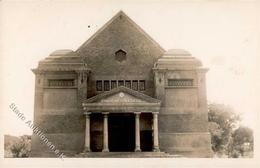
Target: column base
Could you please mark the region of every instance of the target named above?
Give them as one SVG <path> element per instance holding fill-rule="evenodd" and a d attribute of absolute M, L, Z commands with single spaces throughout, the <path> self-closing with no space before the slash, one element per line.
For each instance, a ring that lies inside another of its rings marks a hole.
<path fill-rule="evenodd" d="M 109 152 L 109 149 L 103 149 L 102 152 Z"/>
<path fill-rule="evenodd" d="M 155 147 L 154 149 L 153 147 L 153 152 L 160 152 L 160 151 L 159 147 Z"/>
<path fill-rule="evenodd" d="M 91 149 L 89 147 L 85 147 L 83 151 L 84 152 L 91 152 Z"/>
<path fill-rule="evenodd" d="M 136 152 L 141 152 L 141 149 L 140 148 L 136 148 L 135 151 Z"/>

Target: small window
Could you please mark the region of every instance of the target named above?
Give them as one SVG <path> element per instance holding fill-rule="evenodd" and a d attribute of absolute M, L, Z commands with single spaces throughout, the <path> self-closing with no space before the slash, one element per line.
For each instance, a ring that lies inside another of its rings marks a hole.
<path fill-rule="evenodd" d="M 110 81 L 106 80 L 104 82 L 104 91 L 109 91 L 110 89 Z"/>
<path fill-rule="evenodd" d="M 102 82 L 103 81 L 100 80 L 96 81 L 96 90 L 98 91 L 102 91 L 103 89 Z"/>
<path fill-rule="evenodd" d="M 74 86 L 74 79 L 49 79 L 48 82 L 48 86 L 49 86 L 58 87 L 56 86 L 61 87 L 65 87 Z"/>
<path fill-rule="evenodd" d="M 123 80 L 119 80 L 118 83 L 118 88 L 120 86 L 124 86 L 124 81 Z"/>
<path fill-rule="evenodd" d="M 126 80 L 125 83 L 125 85 L 126 87 L 131 89 L 131 81 L 130 80 Z"/>
<path fill-rule="evenodd" d="M 113 89 L 117 87 L 117 81 L 116 80 L 112 80 L 111 83 L 111 89 Z"/>
<path fill-rule="evenodd" d="M 137 80 L 133 80 L 132 83 L 132 89 L 137 91 L 138 89 L 138 81 Z"/>
<path fill-rule="evenodd" d="M 116 51 L 115 54 L 115 59 L 120 62 L 124 61 L 125 59 L 126 61 L 126 52 L 120 49 L 121 50 Z"/>
<path fill-rule="evenodd" d="M 140 91 L 144 91 L 145 89 L 145 80 L 139 80 L 139 89 Z"/>
<path fill-rule="evenodd" d="M 168 86 L 193 86 L 193 80 L 191 79 L 168 79 Z"/>

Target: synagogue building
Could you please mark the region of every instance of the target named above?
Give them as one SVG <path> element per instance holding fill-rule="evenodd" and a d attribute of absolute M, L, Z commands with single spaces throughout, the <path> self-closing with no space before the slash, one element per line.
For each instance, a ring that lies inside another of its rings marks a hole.
<path fill-rule="evenodd" d="M 171 156 L 190 157 L 212 157 L 211 140 L 208 128 L 208 117 L 206 89 L 206 80 L 205 76 L 208 69 L 203 67 L 201 61 L 192 56 L 188 51 L 180 49 L 173 49 L 165 50 L 131 19 L 125 13 L 121 11 L 109 21 L 75 51 L 67 49 L 57 50 L 44 59 L 40 61 L 37 68 L 33 69 L 35 76 L 35 93 L 34 124 L 40 128 L 46 137 L 51 142 L 68 157 L 94 157 L 98 156 L 103 157 L 126 153 L 130 156 L 143 157 Z M 31 157 L 55 157 L 55 155 L 43 141 L 35 133 L 32 138 L 32 152 Z"/>

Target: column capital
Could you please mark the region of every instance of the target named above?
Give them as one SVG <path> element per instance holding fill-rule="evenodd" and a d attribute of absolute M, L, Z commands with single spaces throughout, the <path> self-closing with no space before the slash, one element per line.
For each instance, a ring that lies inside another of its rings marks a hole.
<path fill-rule="evenodd" d="M 134 114 L 139 115 L 142 113 L 140 112 L 134 112 Z"/>
<path fill-rule="evenodd" d="M 156 115 L 157 114 L 158 116 L 159 112 L 152 112 L 153 115 Z"/>
<path fill-rule="evenodd" d="M 84 114 L 85 115 L 87 116 L 91 114 L 91 112 L 85 111 Z"/>
<path fill-rule="evenodd" d="M 108 115 L 110 113 L 108 112 L 102 112 L 103 115 Z"/>

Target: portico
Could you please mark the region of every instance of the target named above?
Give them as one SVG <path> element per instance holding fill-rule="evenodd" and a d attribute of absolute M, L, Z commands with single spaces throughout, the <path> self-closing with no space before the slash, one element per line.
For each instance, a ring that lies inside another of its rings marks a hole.
<path fill-rule="evenodd" d="M 85 141 L 85 147 L 84 152 L 91 152 L 92 150 L 105 152 L 114 151 L 118 151 L 141 152 L 142 150 L 153 151 L 159 151 L 158 130 L 158 116 L 160 108 L 160 101 L 138 92 L 125 87 L 119 87 L 107 92 L 103 93 L 86 100 L 83 104 L 84 113 L 86 118 Z M 146 139 L 151 140 L 151 147 L 143 145 L 142 140 L 145 140 L 149 144 Z M 102 150 L 99 150 L 102 145 Z"/>

